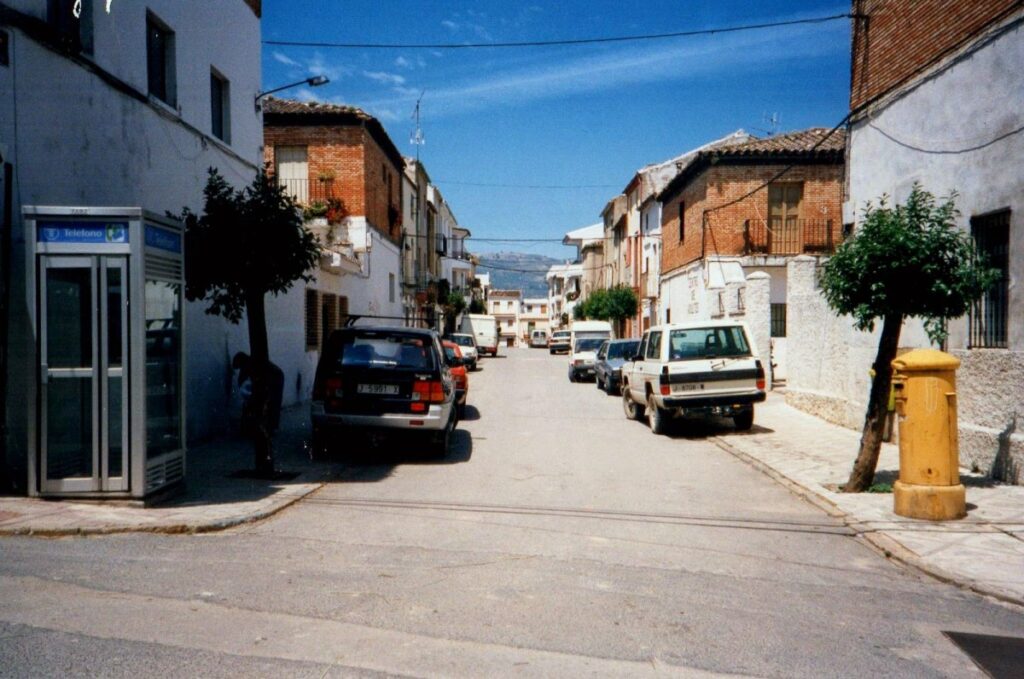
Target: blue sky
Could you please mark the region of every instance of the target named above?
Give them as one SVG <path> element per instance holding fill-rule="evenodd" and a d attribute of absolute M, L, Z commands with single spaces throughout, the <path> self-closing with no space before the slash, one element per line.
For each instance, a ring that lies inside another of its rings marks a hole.
<path fill-rule="evenodd" d="M 780 131 L 837 124 L 848 107 L 850 30 L 848 19 L 831 22 L 699 37 L 570 47 L 447 50 L 306 48 L 263 45 L 263 80 L 268 89 L 318 72 L 331 77 L 331 84 L 313 90 L 297 88 L 280 95 L 356 105 L 379 117 L 403 155 L 416 155 L 410 140 L 414 102 L 423 92 L 421 158 L 462 224 L 480 238 L 560 238 L 566 231 L 598 221 L 605 202 L 623 189 L 638 167 L 674 156 L 740 128 L 760 136 L 768 126 L 767 115 L 778 114 Z M 848 13 L 849 2 L 717 0 L 622 2 L 434 2 L 420 1 L 264 0 L 263 39 L 327 42 L 477 43 L 566 39 L 670 32 Z M 471 247 L 476 253 L 506 249 L 565 257 L 572 253 L 558 244 L 499 244 L 479 241 Z M 568 189 L 528 189 L 513 185 L 553 185 L 579 187 Z"/>

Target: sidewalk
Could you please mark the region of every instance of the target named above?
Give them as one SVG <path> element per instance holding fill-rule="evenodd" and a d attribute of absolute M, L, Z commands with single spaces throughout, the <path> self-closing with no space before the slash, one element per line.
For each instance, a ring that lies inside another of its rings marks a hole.
<path fill-rule="evenodd" d="M 251 443 L 237 438 L 219 439 L 187 450 L 186 491 L 156 506 L 144 507 L 132 503 L 100 502 L 54 501 L 23 497 L 0 497 L 0 535 L 25 534 L 51 536 L 149 531 L 170 533 L 211 531 L 265 518 L 319 489 L 332 473 L 332 465 L 311 462 L 307 448 L 308 408 L 300 405 L 282 411 L 281 427 L 274 441 L 278 469 L 298 473 L 294 480 L 274 481 L 232 477 L 235 472 L 253 468 Z"/>
<path fill-rule="evenodd" d="M 961 468 L 961 480 L 967 488 L 968 517 L 957 521 L 933 522 L 910 519 L 894 515 L 892 493 L 843 494 L 834 490 L 846 481 L 859 447 L 860 433 L 831 424 L 786 405 L 780 394 L 771 394 L 767 402 L 758 407 L 754 429 L 748 434 L 727 433 L 715 438 L 717 444 L 833 514 L 840 517 L 863 538 L 893 558 L 949 582 L 1011 602 L 1024 605 L 1024 486 L 1001 485 Z M 875 481 L 891 483 L 899 477 L 898 447 L 892 444 L 883 444 Z"/>

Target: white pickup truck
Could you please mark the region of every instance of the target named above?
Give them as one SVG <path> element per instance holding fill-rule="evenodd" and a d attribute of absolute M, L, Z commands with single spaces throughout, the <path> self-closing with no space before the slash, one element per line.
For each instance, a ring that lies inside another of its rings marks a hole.
<path fill-rule="evenodd" d="M 735 321 L 697 321 L 653 327 L 644 333 L 636 356 L 622 366 L 622 389 L 624 412 L 629 419 L 641 420 L 646 412 L 651 429 L 656 434 L 665 434 L 672 418 L 688 414 L 731 416 L 738 430 L 750 430 L 754 417 L 754 404 L 765 400 L 765 371 L 752 344 L 745 325 Z"/>

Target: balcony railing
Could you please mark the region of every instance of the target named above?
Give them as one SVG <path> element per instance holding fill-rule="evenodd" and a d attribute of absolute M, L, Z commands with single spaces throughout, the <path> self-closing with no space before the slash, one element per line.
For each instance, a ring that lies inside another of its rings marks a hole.
<path fill-rule="evenodd" d="M 770 219 L 766 221 L 760 220 L 746 220 L 744 226 L 744 253 L 749 255 L 758 254 L 786 255 L 809 254 L 833 254 L 838 243 L 842 240 L 838 224 L 830 219 L 813 220 L 809 219 Z"/>
<path fill-rule="evenodd" d="M 304 178 L 285 178 L 277 177 L 278 184 L 284 188 L 285 192 L 292 196 L 298 204 L 305 206 L 315 203 L 326 203 L 328 199 L 335 197 L 334 184 L 334 179 L 316 179 L 312 180 Z"/>

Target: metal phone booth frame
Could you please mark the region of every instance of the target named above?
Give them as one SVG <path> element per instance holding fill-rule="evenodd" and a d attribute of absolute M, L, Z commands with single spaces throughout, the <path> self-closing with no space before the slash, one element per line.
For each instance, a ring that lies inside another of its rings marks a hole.
<path fill-rule="evenodd" d="M 185 476 L 184 234 L 180 223 L 139 208 L 61 207 L 24 207 L 28 301 L 36 344 L 37 376 L 30 420 L 29 491 L 31 495 L 131 499 L 144 499 L 182 487 Z"/>

